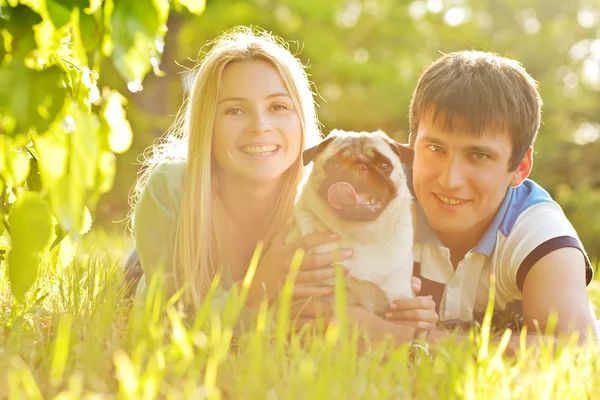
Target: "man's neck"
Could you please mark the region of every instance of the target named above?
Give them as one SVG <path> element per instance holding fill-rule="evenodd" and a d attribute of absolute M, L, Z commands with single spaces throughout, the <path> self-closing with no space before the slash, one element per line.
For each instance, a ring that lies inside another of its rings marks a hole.
<path fill-rule="evenodd" d="M 483 221 L 476 226 L 472 227 L 469 231 L 460 233 L 447 233 L 437 232 L 438 237 L 443 245 L 450 250 L 450 255 L 451 261 L 455 268 L 456 268 L 458 264 L 465 256 L 465 255 L 477 245 L 485 233 L 493 219 L 487 221 Z"/>

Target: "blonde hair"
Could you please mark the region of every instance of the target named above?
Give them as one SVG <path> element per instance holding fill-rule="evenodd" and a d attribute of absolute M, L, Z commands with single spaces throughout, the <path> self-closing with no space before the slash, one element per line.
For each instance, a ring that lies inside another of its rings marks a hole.
<path fill-rule="evenodd" d="M 213 166 L 211 153 L 214 118 L 223 70 L 229 63 L 237 61 L 266 60 L 276 68 L 283 79 L 300 119 L 302 131 L 302 149 L 316 145 L 321 138 L 311 86 L 303 65 L 288 49 L 283 40 L 257 28 L 236 27 L 215 40 L 209 52 L 200 58 L 192 71 L 193 77 L 189 94 L 179 111 L 173 124 L 162 141 L 152 148 L 152 153 L 145 161 L 133 194 L 133 202 L 137 199 L 152 171 L 162 164 L 185 161 L 184 183 L 178 218 L 171 266 L 177 288 L 187 285 L 183 299 L 188 304 L 199 305 L 203 300 L 218 269 L 222 267 L 223 253 L 217 229 L 223 224 L 223 215 L 218 206 L 218 184 Z M 264 231 L 265 251 L 291 215 L 296 191 L 304 172 L 300 155 L 286 173 L 281 192 Z"/>

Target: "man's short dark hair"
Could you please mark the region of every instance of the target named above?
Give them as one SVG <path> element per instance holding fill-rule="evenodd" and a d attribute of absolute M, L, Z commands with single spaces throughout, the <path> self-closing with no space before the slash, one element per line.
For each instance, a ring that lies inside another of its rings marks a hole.
<path fill-rule="evenodd" d="M 508 170 L 516 170 L 527 149 L 533 144 L 540 125 L 542 101 L 537 90 L 537 84 L 520 63 L 488 52 L 472 51 L 463 51 L 448 54 L 438 59 L 422 73 L 415 88 L 410 105 L 410 142 L 413 146 L 420 123 L 426 118 L 449 132 L 464 131 L 480 136 L 487 132 L 508 132 L 512 143 L 512 152 Z"/>

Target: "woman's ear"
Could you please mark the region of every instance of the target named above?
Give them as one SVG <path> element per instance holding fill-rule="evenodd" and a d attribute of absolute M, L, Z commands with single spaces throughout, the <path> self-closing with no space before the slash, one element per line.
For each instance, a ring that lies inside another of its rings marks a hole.
<path fill-rule="evenodd" d="M 516 187 L 520 185 L 524 180 L 528 178 L 528 177 L 531 172 L 533 165 L 533 148 L 531 145 L 527 150 L 523 158 L 520 162 L 510 182 L 510 186 Z"/>
<path fill-rule="evenodd" d="M 333 140 L 333 137 L 329 136 L 317 145 L 307 149 L 303 151 L 302 156 L 303 165 L 306 166 L 313 161 L 316 156 L 325 149 L 328 144 Z"/>

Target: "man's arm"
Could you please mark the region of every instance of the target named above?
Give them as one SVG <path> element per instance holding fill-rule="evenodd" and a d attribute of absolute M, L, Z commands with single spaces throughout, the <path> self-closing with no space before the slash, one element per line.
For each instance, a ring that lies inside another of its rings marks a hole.
<path fill-rule="evenodd" d="M 595 319 L 586 290 L 586 268 L 583 254 L 579 249 L 571 247 L 564 247 L 550 252 L 535 263 L 526 276 L 523 286 L 523 304 L 524 318 L 529 332 L 536 332 L 535 321 L 539 325 L 542 335 L 545 331 L 548 319 L 551 314 L 555 313 L 558 318 L 556 327 L 552 335 L 567 334 L 579 332 L 581 340 L 587 338 L 589 328 L 595 324 Z M 594 339 L 598 340 L 597 333 Z"/>

